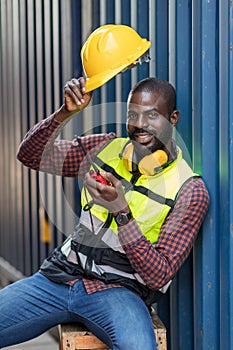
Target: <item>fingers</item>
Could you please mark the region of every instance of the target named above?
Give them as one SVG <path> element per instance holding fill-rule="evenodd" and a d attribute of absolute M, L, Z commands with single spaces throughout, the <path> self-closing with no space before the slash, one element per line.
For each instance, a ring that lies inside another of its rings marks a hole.
<path fill-rule="evenodd" d="M 112 174 L 108 172 L 105 172 L 101 171 L 100 173 L 110 184 L 116 188 L 117 187 L 122 187 L 121 182 Z"/>
<path fill-rule="evenodd" d="M 98 205 L 105 207 L 109 212 L 116 213 L 122 210 L 128 206 L 121 183 L 118 179 L 117 179 L 111 174 L 102 172 L 101 175 L 105 177 L 110 183 L 111 181 L 111 186 L 103 184 L 93 179 L 89 173 L 85 175 L 84 185 L 87 189 L 92 198 L 93 202 Z"/>
<path fill-rule="evenodd" d="M 116 199 L 118 195 L 116 189 L 112 186 L 106 185 L 100 182 L 93 179 L 89 173 L 87 173 L 84 180 L 84 185 L 88 190 L 94 200 L 94 202 L 98 203 L 103 200 L 110 201 L 112 201 Z"/>
<path fill-rule="evenodd" d="M 103 191 L 104 192 L 111 186 L 105 184 L 99 181 L 92 177 L 90 173 L 87 173 L 85 176 L 84 183 L 85 181 L 85 186 L 91 189 L 92 191 L 92 189 L 97 192 L 99 193 Z M 106 188 L 107 185 L 107 189 Z"/>
<path fill-rule="evenodd" d="M 101 206 L 106 208 L 109 212 L 113 213 L 117 213 L 122 210 L 128 208 L 128 204 L 126 200 L 124 191 L 121 182 L 112 174 L 108 172 L 100 172 L 100 175 L 106 179 L 110 184 L 110 185 L 103 184 L 92 177 L 90 173 L 86 173 L 84 180 L 84 186 L 88 191 L 92 199 L 93 203 Z"/>
<path fill-rule="evenodd" d="M 96 187 L 96 182 L 97 182 L 101 185 L 98 185 L 98 189 L 101 189 L 106 190 L 106 188 L 105 186 L 117 188 L 122 188 L 121 182 L 113 175 L 112 174 L 108 172 L 100 171 L 100 175 L 110 184 L 107 185 L 98 181 L 98 180 L 93 179 L 89 173 L 87 174 L 86 175 L 86 180 L 88 184 L 92 185 Z M 101 186 L 102 185 L 104 186 Z"/>
<path fill-rule="evenodd" d="M 82 77 L 78 79 L 74 78 L 66 83 L 64 87 L 64 93 L 66 96 L 71 98 L 77 105 L 81 105 L 82 103 L 86 103 L 85 102 L 84 96 L 86 83 L 85 85 L 85 79 Z"/>

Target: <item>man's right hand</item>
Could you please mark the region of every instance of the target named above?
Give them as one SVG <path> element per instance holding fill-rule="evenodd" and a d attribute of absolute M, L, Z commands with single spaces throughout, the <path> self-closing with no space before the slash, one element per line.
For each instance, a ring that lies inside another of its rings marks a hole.
<path fill-rule="evenodd" d="M 92 92 L 86 93 L 85 94 L 86 83 L 85 78 L 81 77 L 78 79 L 74 78 L 66 83 L 64 87 L 64 107 L 67 111 L 72 113 L 77 111 L 77 112 L 82 110 L 88 105 L 90 101 L 92 96 Z"/>
<path fill-rule="evenodd" d="M 86 83 L 86 81 L 84 77 L 80 77 L 79 79 L 74 78 L 67 82 L 64 87 L 64 102 L 60 109 L 56 111 L 55 119 L 60 122 L 62 122 L 69 119 L 72 115 L 79 112 L 85 108 L 89 103 L 91 99 L 92 95 L 92 92 L 85 93 Z"/>

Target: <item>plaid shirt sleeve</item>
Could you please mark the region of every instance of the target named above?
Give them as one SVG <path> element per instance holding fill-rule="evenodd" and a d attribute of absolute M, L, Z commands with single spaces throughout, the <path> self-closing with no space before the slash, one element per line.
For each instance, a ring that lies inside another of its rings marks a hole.
<path fill-rule="evenodd" d="M 188 256 L 200 229 L 208 209 L 209 203 L 209 195 L 202 178 L 194 178 L 185 185 L 180 194 L 173 209 L 166 219 L 162 227 L 157 243 L 153 245 L 143 236 L 135 220 L 131 221 L 126 225 L 119 228 L 119 239 L 133 267 L 139 274 L 148 287 L 153 290 L 158 290 L 168 283 L 175 275 Z"/>
<path fill-rule="evenodd" d="M 64 140 L 57 140 L 57 138 L 67 122 L 60 123 L 55 118 L 56 113 L 36 124 L 33 128 L 29 130 L 19 147 L 17 155 L 18 160 L 22 162 L 26 166 L 32 169 L 63 176 L 72 177 L 83 176 L 88 170 L 90 165 L 85 156 L 84 152 L 80 147 L 76 139 L 72 141 Z M 84 146 L 93 158 L 101 146 L 108 140 L 117 137 L 113 132 L 108 134 L 97 134 L 85 136 L 81 138 Z"/>

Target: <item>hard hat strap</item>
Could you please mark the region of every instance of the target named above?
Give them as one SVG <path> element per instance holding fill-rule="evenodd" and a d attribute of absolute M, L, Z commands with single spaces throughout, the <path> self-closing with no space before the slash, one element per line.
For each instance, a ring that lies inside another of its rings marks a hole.
<path fill-rule="evenodd" d="M 131 69 L 138 66 L 138 65 L 142 65 L 144 63 L 150 63 L 148 62 L 152 59 L 151 58 L 148 53 L 143 54 L 140 58 L 139 58 L 134 62 L 136 63 L 131 64 L 125 68 L 122 72 L 127 71 L 125 70 Z"/>

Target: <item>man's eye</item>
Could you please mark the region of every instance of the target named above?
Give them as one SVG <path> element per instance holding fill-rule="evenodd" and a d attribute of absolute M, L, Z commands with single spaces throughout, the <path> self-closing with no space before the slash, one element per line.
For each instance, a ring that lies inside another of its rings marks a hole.
<path fill-rule="evenodd" d="M 128 119 L 131 119 L 132 120 L 137 118 L 137 116 L 138 115 L 132 113 L 128 114 Z"/>
<path fill-rule="evenodd" d="M 159 113 L 155 112 L 150 112 L 152 113 L 147 114 L 147 117 L 151 119 L 155 119 L 159 117 Z"/>

